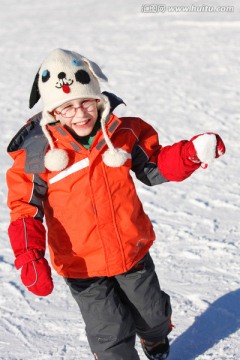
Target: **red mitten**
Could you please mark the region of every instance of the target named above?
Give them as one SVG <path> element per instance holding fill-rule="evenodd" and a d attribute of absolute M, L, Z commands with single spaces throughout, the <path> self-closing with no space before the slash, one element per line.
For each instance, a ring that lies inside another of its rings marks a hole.
<path fill-rule="evenodd" d="M 217 158 L 225 153 L 225 146 L 223 141 L 218 134 L 210 133 L 207 133 L 194 136 L 187 144 L 188 159 L 195 163 L 201 163 L 202 168 L 207 168 L 208 164 L 209 164 L 216 158 Z"/>
<path fill-rule="evenodd" d="M 10 224 L 9 229 L 9 235 L 12 248 L 16 257 L 15 266 L 18 269 L 22 268 L 21 271 L 21 278 L 23 283 L 28 289 L 30 291 L 36 295 L 41 296 L 47 296 L 53 291 L 53 282 L 51 276 L 51 269 L 47 261 L 44 257 L 45 251 L 45 228 L 40 221 L 30 217 L 27 218 L 19 219 Z"/>

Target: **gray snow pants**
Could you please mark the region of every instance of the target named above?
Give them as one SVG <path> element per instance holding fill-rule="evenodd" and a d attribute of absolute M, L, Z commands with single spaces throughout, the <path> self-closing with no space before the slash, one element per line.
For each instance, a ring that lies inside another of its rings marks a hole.
<path fill-rule="evenodd" d="M 149 253 L 129 271 L 123 274 L 113 277 L 102 277 L 83 279 L 65 278 L 66 283 L 69 285 L 71 292 L 79 307 L 86 326 L 86 332 L 90 347 L 95 359 L 102 360 L 140 360 L 135 347 L 135 342 L 136 334 L 141 338 L 151 341 L 158 341 L 167 336 L 171 330 L 171 311 L 170 298 L 165 292 L 161 291 L 153 262 Z"/>

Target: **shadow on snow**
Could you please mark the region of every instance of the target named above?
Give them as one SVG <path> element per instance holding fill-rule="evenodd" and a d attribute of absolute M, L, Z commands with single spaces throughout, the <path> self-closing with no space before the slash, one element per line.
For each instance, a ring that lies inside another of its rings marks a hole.
<path fill-rule="evenodd" d="M 192 360 L 204 353 L 215 345 L 220 341 L 237 331 L 240 327 L 240 288 L 223 296 L 217 300 L 212 304 L 210 304 L 207 310 L 195 320 L 194 324 L 174 341 L 171 346 L 170 360 Z"/>

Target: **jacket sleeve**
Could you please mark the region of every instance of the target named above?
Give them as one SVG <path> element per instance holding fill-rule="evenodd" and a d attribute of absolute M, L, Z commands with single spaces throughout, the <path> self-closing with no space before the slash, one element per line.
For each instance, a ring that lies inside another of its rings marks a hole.
<path fill-rule="evenodd" d="M 8 205 L 11 211 L 10 213 L 12 222 L 16 220 L 28 217 L 31 217 L 38 220 L 43 220 L 44 213 L 43 208 L 43 200 L 47 190 L 47 183 L 37 174 L 26 174 L 24 171 L 25 155 L 25 151 L 22 149 L 15 152 L 14 151 L 14 155 L 10 154 L 14 157 L 14 164 L 7 172 L 8 198 Z"/>
<path fill-rule="evenodd" d="M 43 206 L 42 202 L 47 189 L 46 183 L 39 175 L 33 174 L 27 174 L 24 172 L 25 150 L 19 150 L 14 153 L 15 160 L 13 166 L 7 171 L 7 182 L 9 190 L 8 197 L 8 205 L 11 210 L 11 222 L 8 231 L 11 246 L 15 256 L 14 262 L 16 269 L 21 269 L 21 278 L 22 282 L 29 291 L 39 296 L 48 296 L 52 291 L 54 286 L 51 276 L 51 269 L 47 261 L 44 257 L 46 248 L 46 234 L 44 225 L 42 224 L 43 216 Z"/>
<path fill-rule="evenodd" d="M 158 135 L 151 125 L 139 119 L 140 120 L 139 127 L 140 129 L 138 133 L 137 140 L 132 152 L 132 169 L 135 173 L 138 179 L 145 184 L 151 186 L 163 183 L 169 181 L 182 181 L 191 175 L 195 170 L 199 168 L 200 164 L 194 163 L 188 159 L 188 152 L 189 142 L 184 140 L 169 146 L 162 147 L 159 143 Z"/>
<path fill-rule="evenodd" d="M 169 180 L 163 176 L 159 170 L 157 163 L 158 161 L 158 156 L 162 148 L 159 142 L 157 132 L 149 124 L 142 120 L 134 117 L 132 124 L 133 129 L 132 130 L 135 136 L 136 140 L 135 144 L 132 151 L 132 171 L 134 171 L 137 178 L 146 185 L 151 186 L 163 183 Z"/>

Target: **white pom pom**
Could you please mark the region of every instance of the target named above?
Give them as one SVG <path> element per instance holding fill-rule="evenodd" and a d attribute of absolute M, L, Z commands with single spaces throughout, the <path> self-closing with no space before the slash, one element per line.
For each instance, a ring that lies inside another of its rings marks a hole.
<path fill-rule="evenodd" d="M 53 150 L 49 150 L 45 156 L 44 163 L 45 161 L 45 166 L 48 170 L 53 171 L 60 171 L 67 167 L 69 160 L 68 155 L 66 151 L 62 149 L 51 149 Z"/>
<path fill-rule="evenodd" d="M 119 167 L 123 165 L 127 160 L 129 158 L 131 158 L 131 155 L 124 150 L 120 148 L 116 148 L 112 149 L 109 149 L 102 155 L 103 161 L 107 166 L 112 167 Z"/>

